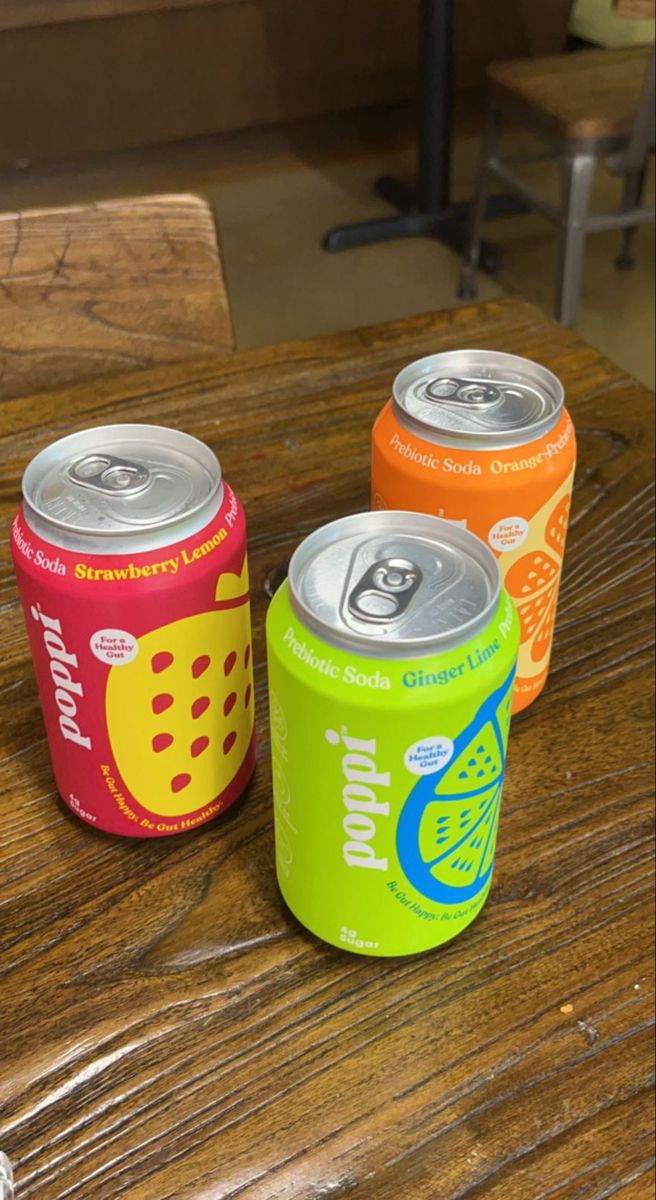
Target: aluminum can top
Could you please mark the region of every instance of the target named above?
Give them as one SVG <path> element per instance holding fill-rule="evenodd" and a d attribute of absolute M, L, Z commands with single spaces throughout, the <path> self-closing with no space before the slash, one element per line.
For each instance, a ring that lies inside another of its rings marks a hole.
<path fill-rule="evenodd" d="M 424 514 L 388 511 L 356 514 L 325 525 L 308 536 L 295 551 L 289 565 L 290 602 L 297 617 L 308 628 L 330 644 L 373 658 L 406 658 L 445 652 L 470 639 L 488 625 L 498 605 L 501 585 L 497 559 L 481 540 L 458 524 Z"/>
<path fill-rule="evenodd" d="M 557 424 L 563 408 L 564 395 L 563 386 L 554 374 L 539 364 L 515 355 L 487 350 L 467 349 L 427 356 L 406 366 L 396 377 L 393 387 L 393 405 L 400 423 L 428 441 L 460 447 L 487 449 L 501 449 L 524 444 L 543 436 Z"/>
<path fill-rule="evenodd" d="M 87 539 L 96 541 L 98 553 L 111 552 L 113 542 L 128 543 L 132 549 L 151 547 L 159 540 L 180 540 L 201 528 L 219 506 L 223 489 L 220 463 L 210 448 L 192 436 L 170 428 L 141 424 L 122 424 L 93 428 L 66 436 L 40 451 L 28 464 L 22 481 L 25 515 L 31 528 L 57 545 L 74 548 Z"/>

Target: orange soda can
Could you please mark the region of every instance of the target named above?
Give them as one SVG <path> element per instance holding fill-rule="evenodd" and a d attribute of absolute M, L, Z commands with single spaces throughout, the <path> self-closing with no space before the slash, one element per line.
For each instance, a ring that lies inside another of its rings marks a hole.
<path fill-rule="evenodd" d="M 505 588 L 516 604 L 521 626 L 521 640 L 512 712 L 521 711 L 539 695 L 547 678 L 576 458 L 576 439 L 572 421 L 564 406 L 564 390 L 556 376 L 541 365 L 514 355 L 486 350 L 465 350 L 432 355 L 407 365 L 395 378 L 392 397 L 375 421 L 372 438 L 372 508 L 425 512 L 458 522 L 480 537 L 498 556 Z"/>

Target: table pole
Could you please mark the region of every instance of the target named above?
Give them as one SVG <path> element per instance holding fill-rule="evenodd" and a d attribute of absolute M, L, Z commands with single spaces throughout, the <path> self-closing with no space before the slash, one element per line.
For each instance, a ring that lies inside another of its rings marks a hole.
<path fill-rule="evenodd" d="M 418 131 L 418 164 L 417 197 L 419 210 L 426 213 L 448 212 L 450 203 L 450 180 L 452 121 L 454 19 L 453 0 L 421 0 L 419 18 L 419 57 L 420 65 Z"/>
<path fill-rule="evenodd" d="M 409 186 L 390 176 L 382 176 L 374 184 L 375 191 L 399 211 L 385 217 L 332 228 L 324 237 L 323 247 L 331 252 L 408 237 L 421 236 L 436 237 L 458 251 L 463 249 L 465 224 L 469 203 L 452 204 L 450 197 L 450 173 L 453 95 L 454 0 L 419 0 L 419 71 L 417 173 L 415 185 Z M 487 203 L 487 219 L 526 211 L 526 205 L 512 197 L 490 196 Z M 492 273 L 498 269 L 498 258 L 492 246 L 481 243 L 480 267 Z"/>

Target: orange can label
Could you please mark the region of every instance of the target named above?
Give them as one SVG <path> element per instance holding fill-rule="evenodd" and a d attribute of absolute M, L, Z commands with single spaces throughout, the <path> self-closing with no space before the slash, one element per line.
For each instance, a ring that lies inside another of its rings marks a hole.
<path fill-rule="evenodd" d="M 372 508 L 421 511 L 458 522 L 480 537 L 498 555 L 506 589 L 516 603 L 521 626 L 521 641 L 513 705 L 514 713 L 526 707 L 542 690 L 547 677 L 576 458 L 574 425 L 565 409 L 553 429 L 531 442 L 505 449 L 462 449 L 427 441 L 401 425 L 390 400 L 375 422 L 372 441 Z"/>

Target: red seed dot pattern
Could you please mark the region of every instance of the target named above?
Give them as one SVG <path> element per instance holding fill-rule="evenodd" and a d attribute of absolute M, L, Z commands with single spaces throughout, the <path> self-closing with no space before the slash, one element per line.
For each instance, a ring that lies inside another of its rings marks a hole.
<path fill-rule="evenodd" d="M 152 748 L 155 753 L 159 753 L 166 749 L 173 744 L 173 736 L 168 733 L 161 733 L 152 738 Z"/>
<path fill-rule="evenodd" d="M 169 668 L 174 662 L 174 655 L 167 651 L 160 651 L 151 657 L 151 669 L 154 674 L 159 674 Z M 161 692 L 153 696 L 151 703 L 153 713 L 158 714 L 163 713 L 173 705 L 174 697 L 168 693 Z M 169 748 L 174 742 L 173 734 L 161 731 L 152 738 L 152 751 L 158 754 Z M 207 671 L 211 664 L 211 657 L 205 654 L 197 657 L 191 665 L 191 673 L 194 679 L 198 679 Z M 210 696 L 204 695 L 195 699 L 191 706 L 191 715 L 194 720 L 198 719 L 206 712 L 210 705 Z M 192 781 L 191 774 L 184 772 L 174 776 L 170 781 L 171 792 L 177 793 L 187 788 Z M 191 741 L 190 754 L 194 760 L 206 751 L 210 744 L 210 739 L 206 736 L 201 736 Z M 229 676 L 236 665 L 238 656 L 236 651 L 231 651 L 226 657 L 223 664 L 224 676 Z M 237 704 L 237 693 L 233 691 L 228 694 L 223 703 L 223 711 L 226 718 Z M 228 755 L 237 741 L 237 733 L 233 730 L 226 735 L 223 741 L 223 754 Z M 251 644 L 245 648 L 243 659 L 244 669 L 248 668 L 251 657 Z M 244 704 L 247 709 L 251 700 L 252 689 L 249 683 L 244 694 Z"/>
<path fill-rule="evenodd" d="M 174 662 L 174 656 L 169 652 L 160 652 L 151 657 L 151 668 L 154 673 L 160 673 L 169 667 Z"/>

